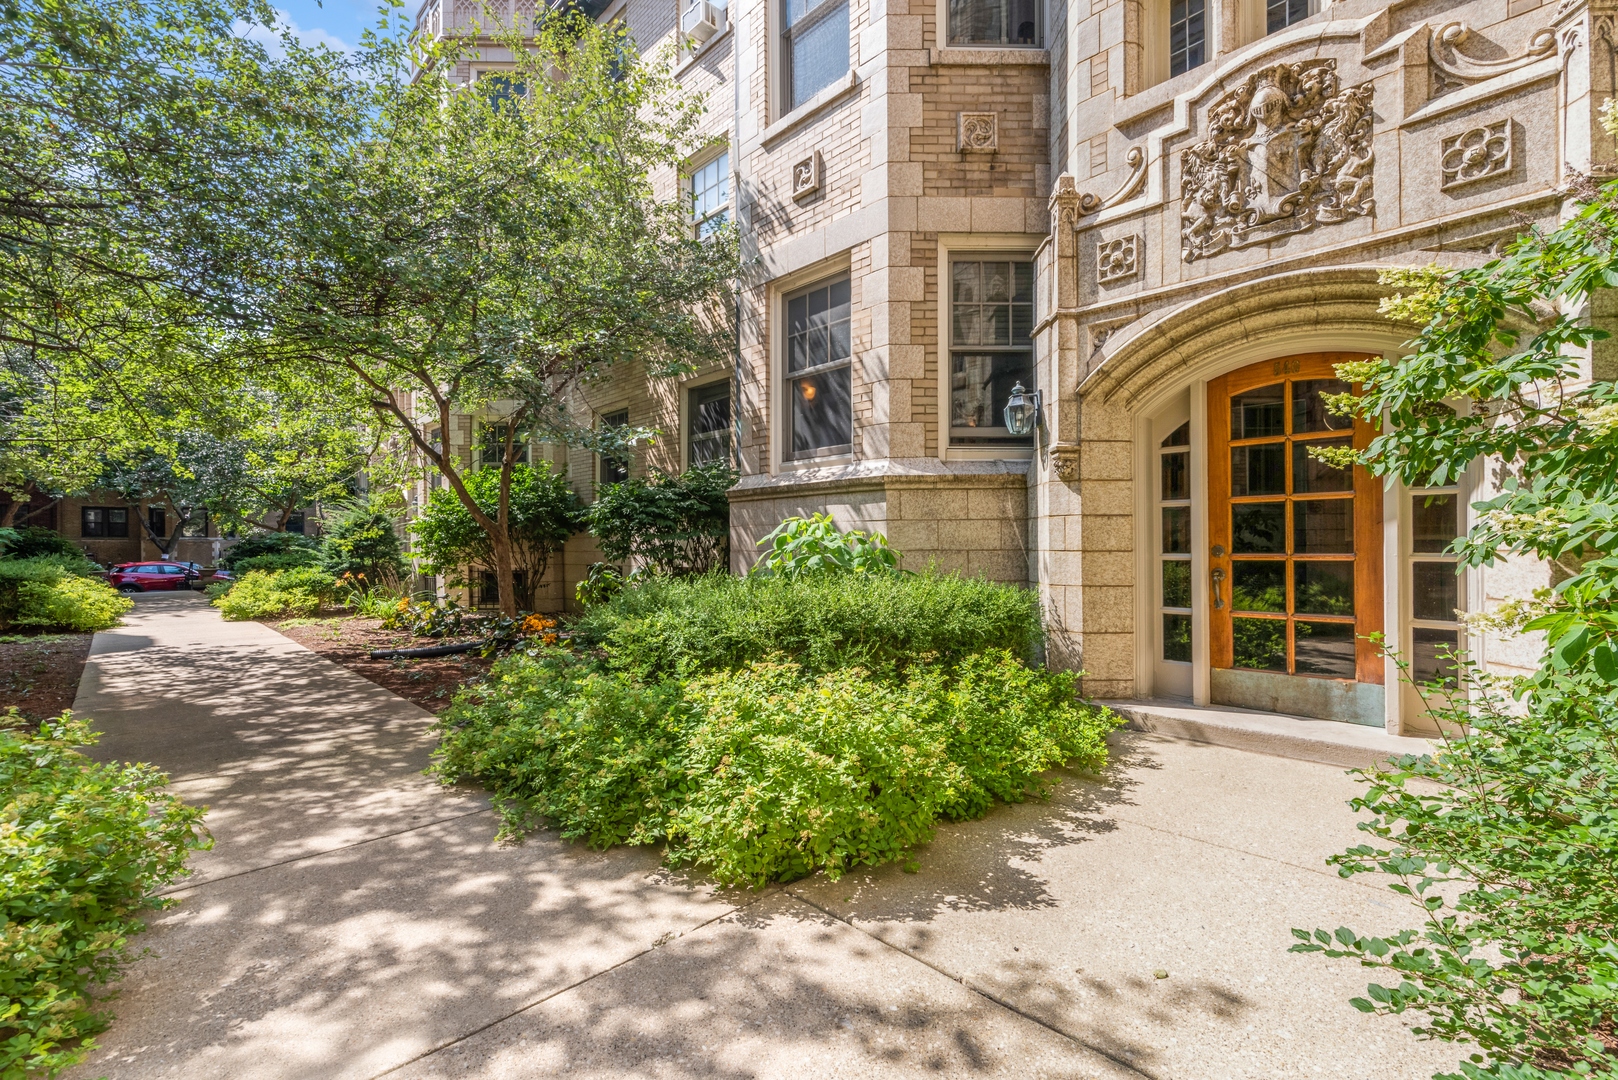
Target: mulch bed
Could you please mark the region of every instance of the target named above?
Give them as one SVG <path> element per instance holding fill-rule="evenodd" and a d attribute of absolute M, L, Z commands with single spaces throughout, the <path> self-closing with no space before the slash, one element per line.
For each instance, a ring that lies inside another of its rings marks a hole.
<path fill-rule="evenodd" d="M 265 624 L 296 642 L 437 715 L 448 708 L 458 688 L 483 677 L 492 662 L 475 655 L 412 659 L 373 660 L 368 656 L 371 649 L 424 647 L 445 643 L 432 639 L 417 638 L 407 632 L 385 630 L 377 619 L 351 617 L 308 620 L 290 620 Z"/>
<path fill-rule="evenodd" d="M 93 635 L 88 632 L 31 636 L 7 636 L 0 640 L 0 715 L 14 705 L 29 719 L 36 721 L 57 716 L 72 706 Z"/>

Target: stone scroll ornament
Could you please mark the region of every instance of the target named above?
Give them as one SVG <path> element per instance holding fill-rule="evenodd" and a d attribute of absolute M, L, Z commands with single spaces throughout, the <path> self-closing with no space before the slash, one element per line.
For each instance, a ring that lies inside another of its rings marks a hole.
<path fill-rule="evenodd" d="M 1333 58 L 1278 64 L 1256 72 L 1209 107 L 1205 137 L 1182 153 L 1182 255 L 1186 262 L 1258 244 L 1280 236 L 1373 213 L 1372 83 L 1341 89 Z"/>

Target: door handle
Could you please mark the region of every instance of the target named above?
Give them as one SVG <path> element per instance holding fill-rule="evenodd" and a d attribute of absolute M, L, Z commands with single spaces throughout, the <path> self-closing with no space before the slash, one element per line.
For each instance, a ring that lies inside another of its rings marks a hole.
<path fill-rule="evenodd" d="M 1226 575 L 1224 569 L 1216 568 L 1211 572 L 1213 605 L 1214 609 L 1222 609 L 1224 605 L 1221 593 L 1220 585 L 1224 580 Z"/>

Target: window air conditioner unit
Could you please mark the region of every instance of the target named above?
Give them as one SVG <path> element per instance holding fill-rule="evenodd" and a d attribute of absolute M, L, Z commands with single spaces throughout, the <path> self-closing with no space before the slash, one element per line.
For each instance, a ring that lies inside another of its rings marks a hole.
<path fill-rule="evenodd" d="M 699 0 L 686 9 L 682 17 L 682 32 L 687 36 L 699 42 L 705 42 L 719 33 L 725 24 L 726 12 L 725 8 L 716 6 L 703 0 Z"/>

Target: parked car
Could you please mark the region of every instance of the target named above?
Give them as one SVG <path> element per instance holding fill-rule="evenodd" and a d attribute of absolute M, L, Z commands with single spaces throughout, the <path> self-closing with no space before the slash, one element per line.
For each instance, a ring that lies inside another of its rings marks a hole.
<path fill-rule="evenodd" d="M 177 562 L 156 561 L 150 562 L 126 563 L 115 565 L 107 573 L 109 583 L 121 592 L 130 593 L 152 591 L 191 590 L 201 574 L 192 564 Z"/>

